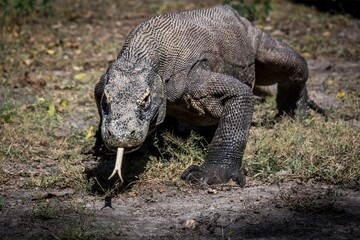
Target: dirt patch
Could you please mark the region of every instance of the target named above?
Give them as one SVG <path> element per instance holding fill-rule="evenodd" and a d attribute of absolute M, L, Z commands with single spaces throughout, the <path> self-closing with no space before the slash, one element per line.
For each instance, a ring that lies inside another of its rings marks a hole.
<path fill-rule="evenodd" d="M 3 239 L 31 239 L 64 237 L 64 233 L 69 232 L 66 236 L 72 239 L 79 235 L 85 239 L 93 237 L 104 239 L 213 239 L 241 239 L 352 239 L 360 237 L 360 213 L 358 207 L 360 203 L 360 193 L 328 185 L 287 183 L 276 186 L 252 186 L 242 189 L 235 186 L 224 186 L 204 189 L 184 187 L 179 188 L 153 184 L 141 186 L 131 191 L 112 198 L 105 198 L 74 195 L 50 198 L 43 193 L 41 198 L 26 194 L 19 199 L 19 195 L 6 194 L 7 207 L 2 210 L 0 221 L 2 227 L 0 233 Z"/>

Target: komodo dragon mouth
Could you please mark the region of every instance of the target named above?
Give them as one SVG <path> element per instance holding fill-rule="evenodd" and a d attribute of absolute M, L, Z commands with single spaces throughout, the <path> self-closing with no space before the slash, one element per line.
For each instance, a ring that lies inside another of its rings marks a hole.
<path fill-rule="evenodd" d="M 125 182 L 124 181 L 122 177 L 121 169 L 123 160 L 124 153 L 130 153 L 135 151 L 141 147 L 141 145 L 138 146 L 129 148 L 117 148 L 117 152 L 115 164 L 114 168 L 111 174 L 108 179 L 109 180 L 117 173 L 121 182 Z M 149 130 L 149 132 L 148 134 L 152 133 L 156 128 L 154 121 L 158 115 L 158 110 L 157 112 L 152 119 Z"/>

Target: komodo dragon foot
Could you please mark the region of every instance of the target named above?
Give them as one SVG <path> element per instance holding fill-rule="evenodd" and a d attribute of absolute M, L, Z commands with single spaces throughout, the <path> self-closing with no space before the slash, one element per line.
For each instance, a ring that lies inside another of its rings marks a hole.
<path fill-rule="evenodd" d="M 212 164 L 203 164 L 202 166 L 194 165 L 189 166 L 181 175 L 181 179 L 193 183 L 206 184 L 210 185 L 224 183 L 229 182 L 227 181 L 232 180 L 237 183 L 240 187 L 244 187 L 246 183 L 246 180 L 244 175 L 238 171 L 234 171 L 230 169 L 228 165 L 221 166 Z"/>

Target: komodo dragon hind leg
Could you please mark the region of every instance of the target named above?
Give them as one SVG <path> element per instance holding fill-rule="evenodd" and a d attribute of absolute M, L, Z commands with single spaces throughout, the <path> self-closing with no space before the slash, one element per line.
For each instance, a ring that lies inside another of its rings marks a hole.
<path fill-rule="evenodd" d="M 289 86 L 278 86 L 278 93 L 277 98 L 278 112 L 275 118 L 279 118 L 285 114 L 294 117 L 295 115 L 301 119 L 306 118 L 308 114 L 307 110 L 310 109 L 322 115 L 327 119 L 327 114 L 325 110 L 308 97 L 307 91 L 305 85 L 300 88 L 296 85 L 299 83 L 293 83 Z"/>
<path fill-rule="evenodd" d="M 262 32 L 262 35 L 256 55 L 255 69 L 256 73 L 256 81 L 261 84 L 272 83 L 278 82 L 278 90 L 276 99 L 278 111 L 277 117 L 284 115 L 294 116 L 298 114 L 302 117 L 307 115 L 305 111 L 309 108 L 325 116 L 326 116 L 325 111 L 313 101 L 309 99 L 307 92 L 306 85 L 308 78 L 308 68 L 306 60 L 299 54 L 284 43 L 273 38 Z"/>

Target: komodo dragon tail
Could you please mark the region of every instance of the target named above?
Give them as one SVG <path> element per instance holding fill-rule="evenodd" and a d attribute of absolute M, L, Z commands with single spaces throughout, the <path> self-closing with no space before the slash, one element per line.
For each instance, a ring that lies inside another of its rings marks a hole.
<path fill-rule="evenodd" d="M 327 115 L 326 111 L 312 100 L 310 99 L 309 98 L 306 102 L 307 107 L 320 114 L 326 118 L 327 121 Z"/>

